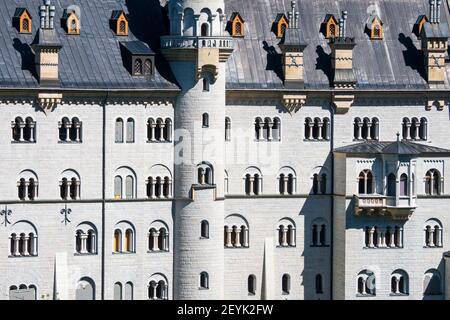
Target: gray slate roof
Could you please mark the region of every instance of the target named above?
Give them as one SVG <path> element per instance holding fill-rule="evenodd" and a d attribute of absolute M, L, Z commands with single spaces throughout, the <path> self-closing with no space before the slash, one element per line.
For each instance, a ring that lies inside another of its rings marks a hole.
<path fill-rule="evenodd" d="M 347 35 L 355 38 L 356 44 L 354 51 L 354 68 L 357 81 L 357 88 L 364 89 L 426 89 L 428 86 L 423 76 L 423 60 L 420 54 L 420 43 L 412 32 L 415 23 L 419 15 L 424 14 L 429 15 L 429 0 L 297 0 L 297 8 L 300 14 L 299 27 L 304 33 L 304 38 L 308 45 L 305 51 L 304 61 L 305 69 L 305 89 L 328 89 L 331 74 L 330 51 L 328 42 L 319 31 L 326 14 L 333 14 L 339 19 L 342 10 L 348 10 Z M 225 0 L 227 14 L 238 11 L 246 21 L 246 38 L 235 40 L 235 51 L 228 63 L 227 87 L 231 89 L 282 89 L 283 85 L 278 40 L 271 30 L 271 26 L 278 13 L 290 12 L 290 0 Z M 371 13 L 370 4 L 374 2 L 379 11 L 379 17 L 383 21 L 384 37 L 382 41 L 371 41 L 365 30 L 365 25 Z M 448 24 L 450 20 L 447 2 L 443 0 L 442 7 L 441 23 Z M 444 85 L 440 85 L 439 88 L 450 88 L 448 71 Z"/>
<path fill-rule="evenodd" d="M 450 150 L 440 148 L 423 144 L 407 141 L 382 142 L 376 141 L 367 141 L 339 148 L 334 150 L 335 153 L 344 153 L 350 155 L 383 154 L 410 155 L 422 156 L 439 155 L 445 154 L 450 156 Z"/>
<path fill-rule="evenodd" d="M 132 77 L 124 66 L 121 55 L 119 42 L 140 40 L 146 42 L 156 51 L 159 47 L 159 37 L 164 31 L 164 25 L 159 2 L 154 0 L 52 0 L 52 4 L 56 6 L 55 25 L 56 35 L 62 46 L 60 53 L 60 84 L 62 88 L 91 89 L 178 89 L 174 82 L 167 63 L 157 53 L 156 62 L 157 73 L 154 78 L 149 79 L 145 77 Z M 0 88 L 33 88 L 39 86 L 34 69 L 34 56 L 29 46 L 33 41 L 39 26 L 39 6 L 43 5 L 43 0 L 4 0 L 0 6 Z M 79 36 L 67 35 L 60 22 L 65 9 L 71 5 L 78 5 L 81 9 L 81 32 Z M 31 35 L 20 34 L 13 26 L 11 22 L 17 7 L 27 8 L 33 19 L 33 31 Z M 129 14 L 129 24 L 130 34 L 126 37 L 115 35 L 110 28 L 110 20 L 113 10 L 123 10 Z"/>
<path fill-rule="evenodd" d="M 159 50 L 160 36 L 166 33 L 159 0 L 53 0 L 56 10 L 55 24 L 58 38 L 62 45 L 60 56 L 60 69 L 61 87 L 83 89 L 173 89 L 177 88 L 168 64 L 162 57 Z M 342 10 L 348 10 L 347 36 L 355 37 L 356 45 L 354 52 L 354 73 L 360 89 L 427 89 L 428 85 L 424 79 L 423 60 L 420 54 L 420 43 L 412 32 L 413 26 L 419 15 L 429 13 L 429 0 L 297 0 L 297 9 L 300 13 L 299 26 L 302 38 L 307 44 L 304 57 L 306 89 L 329 89 L 331 73 L 330 49 L 327 41 L 319 31 L 326 14 L 334 14 L 338 19 Z M 228 89 L 284 89 L 279 42 L 272 30 L 272 24 L 278 14 L 290 12 L 290 0 L 225 0 L 226 13 L 231 16 L 233 12 L 239 12 L 245 22 L 246 37 L 235 39 L 235 50 L 228 62 L 226 79 Z M 5 0 L 0 7 L 0 88 L 29 88 L 38 87 L 33 64 L 34 56 L 29 46 L 35 37 L 39 22 L 38 9 L 43 0 Z M 157 73 L 153 79 L 132 77 L 123 65 L 119 42 L 136 40 L 146 42 L 156 54 Z M 71 5 L 81 6 L 81 36 L 67 36 L 60 23 L 64 10 Z M 380 41 L 371 41 L 365 32 L 365 24 L 372 11 L 369 7 L 373 1 L 384 24 L 384 39 Z M 111 31 L 109 22 L 114 10 L 125 10 L 130 20 L 130 36 L 118 37 Z M 27 8 L 33 19 L 33 35 L 20 35 L 11 23 L 17 8 Z M 447 2 L 443 1 L 441 22 L 448 25 L 450 20 Z M 448 73 L 444 84 L 437 88 L 450 89 Z"/>

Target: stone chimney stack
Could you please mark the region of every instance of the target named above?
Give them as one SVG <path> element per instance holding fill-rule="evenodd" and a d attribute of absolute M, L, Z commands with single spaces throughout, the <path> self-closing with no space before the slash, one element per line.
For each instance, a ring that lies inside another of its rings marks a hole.
<path fill-rule="evenodd" d="M 348 15 L 347 11 L 342 11 L 342 15 L 339 21 L 339 37 L 331 38 L 329 43 L 331 50 L 331 60 L 333 75 L 331 81 L 331 86 L 336 90 L 333 94 L 333 100 L 337 113 L 346 113 L 349 109 L 354 100 L 354 93 L 350 92 L 356 88 L 356 78 L 353 69 L 353 50 L 356 44 L 354 38 L 348 37 L 347 34 L 347 19 Z"/>
<path fill-rule="evenodd" d="M 40 7 L 40 27 L 32 44 L 31 45 L 35 53 L 35 62 L 39 83 L 42 84 L 53 86 L 59 85 L 59 53 L 62 47 L 59 41 L 55 27 L 54 29 L 55 6 L 51 5 L 51 0 L 45 0 L 44 5 Z"/>
<path fill-rule="evenodd" d="M 430 0 L 430 15 L 429 22 L 425 23 L 421 32 L 422 46 L 422 50 L 424 58 L 424 63 L 426 78 L 429 84 L 440 84 L 444 83 L 445 77 L 445 56 L 448 46 L 448 39 L 450 36 L 448 25 L 439 23 L 441 22 L 441 10 L 442 0 Z"/>
<path fill-rule="evenodd" d="M 279 46 L 282 52 L 283 66 L 284 82 L 286 88 L 304 88 L 304 75 L 303 52 L 306 47 L 306 43 L 303 39 L 302 33 L 299 27 L 299 12 L 296 11 L 296 1 L 291 1 L 291 12 L 288 13 L 289 19 L 289 26 L 286 30 L 282 40 L 279 44 Z"/>

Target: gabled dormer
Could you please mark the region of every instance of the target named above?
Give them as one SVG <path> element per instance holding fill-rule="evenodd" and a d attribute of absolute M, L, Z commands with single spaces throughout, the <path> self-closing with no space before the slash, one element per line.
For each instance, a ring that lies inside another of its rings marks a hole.
<path fill-rule="evenodd" d="M 241 15 L 237 12 L 233 12 L 229 22 L 229 31 L 232 37 L 244 37 L 245 35 L 245 31 L 244 26 L 245 22 Z"/>
<path fill-rule="evenodd" d="M 334 15 L 330 14 L 327 14 L 323 22 L 322 21 L 321 31 L 325 37 L 326 39 L 334 38 L 339 36 L 339 27 L 338 22 Z"/>
<path fill-rule="evenodd" d="M 289 21 L 287 17 L 284 13 L 278 13 L 276 17 L 272 27 L 272 30 L 275 34 L 277 38 L 283 38 L 284 35 L 286 30 L 289 26 Z"/>
<path fill-rule="evenodd" d="M 366 23 L 366 28 L 369 34 L 371 40 L 382 40 L 383 38 L 383 23 L 379 16 L 375 14 L 372 14 L 369 18 L 367 24 Z"/>
<path fill-rule="evenodd" d="M 31 15 L 27 9 L 25 8 L 16 8 L 15 13 L 13 19 L 13 25 L 17 30 L 20 33 L 27 34 L 31 34 L 32 32 L 32 19 Z"/>
<path fill-rule="evenodd" d="M 110 20 L 111 28 L 117 36 L 127 36 L 128 34 L 129 28 L 128 23 L 129 25 L 127 14 L 122 10 L 114 10 L 112 13 L 111 19 Z"/>
<path fill-rule="evenodd" d="M 64 11 L 63 16 L 61 20 L 62 22 L 62 26 L 69 35 L 79 35 L 80 33 L 80 20 L 75 10 L 67 9 L 65 10 Z"/>
<path fill-rule="evenodd" d="M 419 39 L 420 37 L 420 35 L 422 31 L 424 24 L 428 22 L 429 21 L 426 15 L 420 15 L 417 19 L 414 25 L 413 32 Z"/>

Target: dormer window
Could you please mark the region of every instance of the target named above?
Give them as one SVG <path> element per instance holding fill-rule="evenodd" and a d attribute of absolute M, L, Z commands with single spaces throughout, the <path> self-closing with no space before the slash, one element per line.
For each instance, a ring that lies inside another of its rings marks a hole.
<path fill-rule="evenodd" d="M 62 21 L 62 25 L 63 27 L 69 35 L 79 35 L 80 33 L 80 22 L 79 18 L 74 10 L 66 9 L 63 14 Z"/>
<path fill-rule="evenodd" d="M 339 34 L 339 26 L 337 21 L 333 14 L 327 14 L 323 23 L 322 24 L 322 32 L 327 39 L 333 38 L 338 36 Z"/>
<path fill-rule="evenodd" d="M 138 41 L 129 41 L 120 43 L 122 56 L 124 65 L 132 76 L 153 76 L 155 72 L 155 55 L 153 51 L 144 42 Z"/>
<path fill-rule="evenodd" d="M 122 10 L 114 10 L 111 17 L 111 28 L 115 33 L 116 35 L 121 36 L 127 36 L 128 34 L 128 18 L 124 11 Z"/>
<path fill-rule="evenodd" d="M 383 38 L 383 23 L 380 18 L 376 15 L 374 15 L 369 18 L 369 20 L 367 24 L 367 28 L 369 31 L 370 39 L 373 40 L 382 40 Z"/>
<path fill-rule="evenodd" d="M 32 32 L 32 19 L 30 14 L 26 8 L 17 8 L 14 15 L 13 19 L 13 23 L 15 27 L 20 33 L 27 34 L 31 34 Z"/>
<path fill-rule="evenodd" d="M 289 21 L 285 14 L 278 14 L 274 22 L 273 29 L 274 33 L 276 34 L 277 38 L 281 38 L 283 37 L 285 32 L 289 25 Z"/>
<path fill-rule="evenodd" d="M 244 37 L 244 21 L 240 14 L 238 12 L 234 12 L 230 20 L 231 28 L 231 33 L 232 37 Z"/>
<path fill-rule="evenodd" d="M 416 21 L 416 22 L 414 25 L 413 33 L 419 38 L 422 31 L 422 29 L 425 23 L 429 21 L 426 15 L 420 15 Z"/>

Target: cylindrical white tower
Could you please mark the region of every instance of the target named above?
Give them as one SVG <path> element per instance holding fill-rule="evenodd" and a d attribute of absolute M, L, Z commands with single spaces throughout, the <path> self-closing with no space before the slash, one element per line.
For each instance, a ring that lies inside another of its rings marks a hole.
<path fill-rule="evenodd" d="M 182 90 L 175 107 L 175 165 L 174 256 L 174 299 L 223 299 L 224 263 L 223 229 L 224 225 L 224 152 L 225 98 L 225 77 L 226 61 L 232 51 L 232 39 L 224 35 L 225 21 L 223 0 L 174 0 L 169 2 L 169 16 L 171 20 L 171 29 L 170 36 L 162 37 L 161 42 L 162 49 Z"/>

